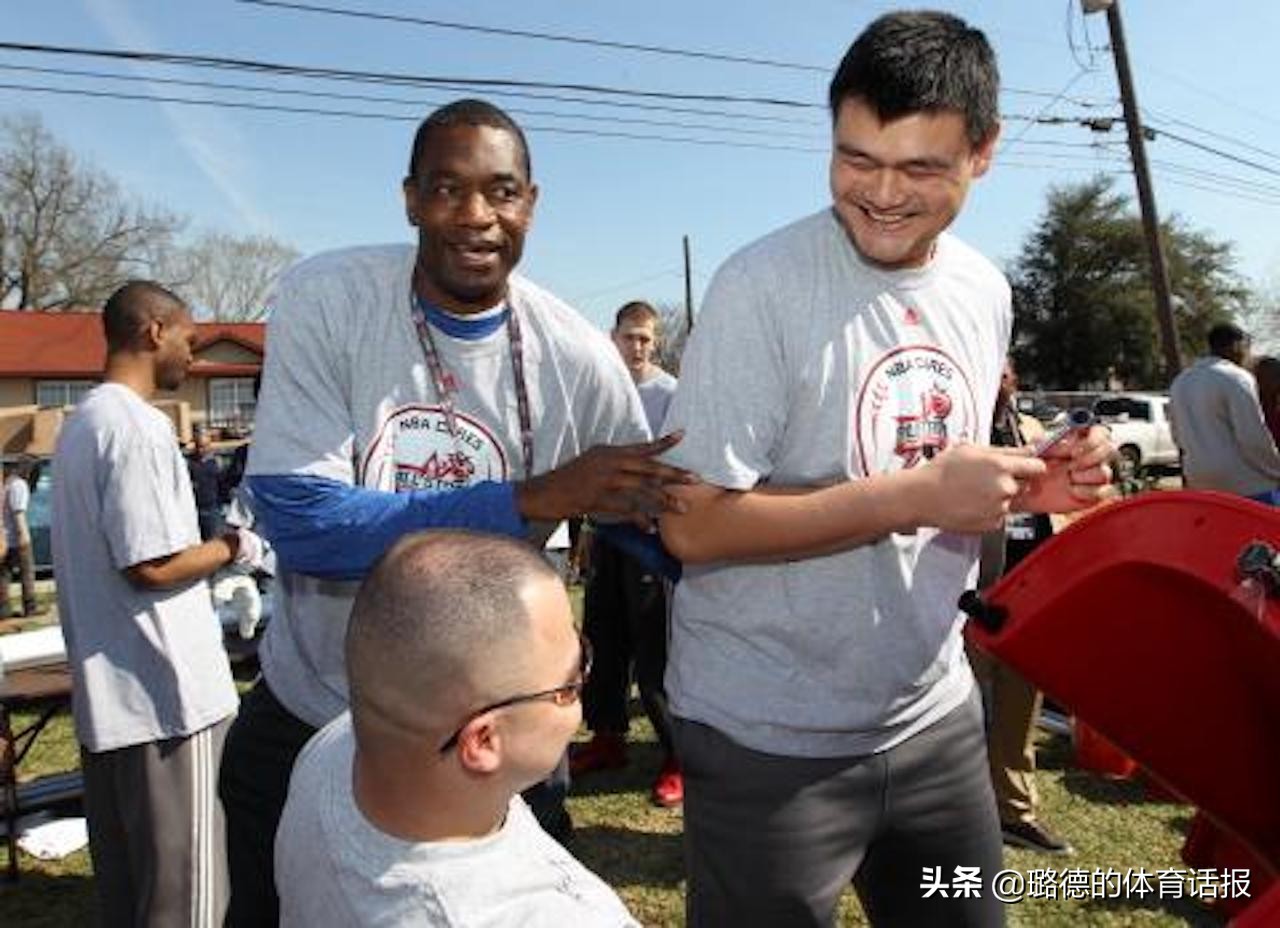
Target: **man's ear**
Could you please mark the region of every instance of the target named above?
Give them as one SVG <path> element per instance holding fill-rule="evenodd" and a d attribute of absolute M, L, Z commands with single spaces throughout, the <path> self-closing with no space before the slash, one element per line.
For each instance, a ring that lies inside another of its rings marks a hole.
<path fill-rule="evenodd" d="M 410 225 L 415 227 L 419 225 L 419 220 L 417 214 L 417 186 L 413 178 L 407 176 L 402 183 L 402 188 L 407 220 Z"/>
<path fill-rule="evenodd" d="M 157 350 L 163 341 L 164 325 L 163 321 L 158 318 L 153 317 L 148 321 L 146 329 L 146 345 L 148 349 L 152 351 Z"/>
<path fill-rule="evenodd" d="M 983 176 L 991 166 L 1002 131 L 1002 125 L 998 123 L 987 136 L 975 146 L 971 154 L 973 161 L 972 175 L 976 178 Z"/>
<path fill-rule="evenodd" d="M 479 774 L 491 774 L 497 771 L 501 766 L 503 755 L 503 743 L 494 715 L 488 714 L 472 720 L 462 729 L 456 749 L 462 764 L 468 771 Z"/>

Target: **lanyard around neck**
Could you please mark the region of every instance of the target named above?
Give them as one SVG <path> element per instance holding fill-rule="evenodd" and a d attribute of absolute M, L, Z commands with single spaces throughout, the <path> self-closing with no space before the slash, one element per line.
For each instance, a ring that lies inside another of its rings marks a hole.
<path fill-rule="evenodd" d="M 410 294 L 411 314 L 437 397 L 443 409 L 449 434 L 456 444 L 458 436 L 455 402 L 458 386 L 456 379 L 444 368 L 424 306 L 411 287 Z M 534 465 L 533 431 L 527 386 L 525 376 L 522 331 L 516 310 L 513 304 L 508 309 L 505 320 L 517 403 L 524 473 L 525 480 L 532 478 Z"/>

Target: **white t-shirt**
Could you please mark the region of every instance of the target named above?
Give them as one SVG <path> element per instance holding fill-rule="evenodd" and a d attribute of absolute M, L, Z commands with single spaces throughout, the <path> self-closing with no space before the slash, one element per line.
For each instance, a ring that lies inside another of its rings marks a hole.
<path fill-rule="evenodd" d="M 1010 290 L 1002 275 L 984 258 L 948 234 L 939 238 L 935 256 L 925 268 L 888 273 L 862 261 L 831 211 L 823 211 L 773 233 L 732 256 L 715 274 L 682 364 L 680 383 L 664 427 L 686 433 L 667 458 L 717 486 L 745 491 L 767 481 L 780 486 L 822 486 L 916 466 L 956 440 L 986 444 L 1011 327 Z M 714 726 L 748 748 L 788 756 L 849 756 L 887 749 L 940 719 L 964 700 L 973 685 L 962 647 L 958 596 L 974 577 L 979 538 L 924 529 L 831 555 L 768 564 L 736 563 L 688 566 L 675 590 L 672 643 L 666 681 L 673 714 Z"/>
<path fill-rule="evenodd" d="M 664 370 L 657 367 L 646 380 L 636 384 L 651 432 L 655 437 L 659 435 L 671 402 L 677 388 L 677 379 Z"/>
<path fill-rule="evenodd" d="M 93 753 L 195 733 L 235 713 L 238 701 L 219 625 L 204 580 L 168 591 L 135 588 L 122 572 L 125 568 L 171 554 L 201 543 L 189 476 L 169 419 L 126 386 L 106 382 L 88 393 L 62 427 L 53 461 L 52 546 L 60 618 L 73 678 L 72 706 L 78 740 Z"/>
<path fill-rule="evenodd" d="M 349 714 L 344 713 L 310 740 L 294 767 L 287 801 L 276 836 L 275 868 L 282 926 L 441 926 L 476 928 L 599 928 L 637 925 L 613 891 L 542 830 L 519 795 L 512 798 L 505 822 L 495 834 L 475 840 L 431 843 L 406 841 L 383 834 L 362 815 L 351 792 L 354 741 Z"/>
<path fill-rule="evenodd" d="M 4 494 L 3 500 L 4 516 L 3 520 L 7 544 L 11 549 L 19 546 L 16 516 L 21 513 L 25 513 L 29 506 L 30 494 L 29 486 L 26 480 L 16 474 L 12 474 L 5 480 L 3 488 Z"/>
<path fill-rule="evenodd" d="M 411 316 L 410 284 L 416 251 L 410 246 L 377 246 L 330 252 L 296 265 L 279 283 L 268 328 L 266 366 L 248 469 L 249 475 L 312 475 L 386 492 L 416 489 L 454 490 L 484 481 L 502 482 L 525 479 L 514 376 L 506 328 L 472 341 L 434 333 L 444 369 L 456 379 L 456 438 L 450 435 Z M 649 437 L 643 410 L 625 367 L 609 339 L 552 294 L 513 274 L 508 302 L 519 316 L 534 449 L 533 473 L 545 473 L 596 445 L 640 442 Z M 294 714 L 318 728 L 347 706 L 343 645 L 347 621 L 357 583 L 323 580 L 283 570 L 272 616 L 260 653 L 264 675 L 276 696 Z M 534 527 L 532 540 L 540 546 L 555 525 Z"/>

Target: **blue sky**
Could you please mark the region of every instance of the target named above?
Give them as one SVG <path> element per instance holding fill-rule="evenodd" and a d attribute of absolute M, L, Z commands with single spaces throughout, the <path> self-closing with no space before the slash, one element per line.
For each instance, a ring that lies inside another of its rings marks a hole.
<path fill-rule="evenodd" d="M 585 105 L 498 95 L 266 77 L 243 73 L 0 51 L 0 84 L 245 101 L 399 115 L 408 121 L 344 118 L 59 95 L 0 87 L 0 113 L 35 112 L 62 141 L 139 196 L 190 216 L 193 228 L 274 235 L 306 253 L 357 243 L 410 240 L 398 189 L 416 119 L 457 95 L 487 95 L 528 127 L 541 200 L 522 269 L 603 325 L 625 300 L 683 301 L 681 235 L 692 238 L 695 303 L 716 265 L 740 245 L 826 204 L 827 122 L 823 110 L 636 98 L 632 102 L 701 109 L 733 116 Z M 215 56 L 374 72 L 602 85 L 649 91 L 779 98 L 821 105 L 830 71 L 861 27 L 894 4 L 856 0 L 646 0 L 645 4 L 620 0 L 472 0 L 465 4 L 410 0 L 297 0 L 304 4 L 712 52 L 810 66 L 813 70 L 729 63 L 456 31 L 216 0 L 48 0 L 14 5 L 0 30 L 0 41 Z M 1123 15 L 1140 99 L 1149 123 L 1229 158 L 1162 135 L 1149 146 L 1160 209 L 1237 246 L 1239 269 L 1256 282 L 1280 279 L 1280 118 L 1271 47 L 1280 31 L 1280 5 L 1271 0 L 1231 0 L 1218 6 L 1154 0 L 1124 0 Z M 1078 125 L 1030 123 L 1025 118 L 1119 115 L 1118 95 L 1104 16 L 1081 17 L 1076 0 L 974 0 L 937 3 L 985 30 L 999 55 L 1004 85 L 1005 141 L 991 174 L 977 185 L 955 231 L 999 262 L 1012 258 L 1040 215 L 1048 186 L 1087 179 L 1094 170 L 1125 172 L 1123 127 L 1102 136 Z M 410 105 L 261 94 L 13 70 L 14 65 L 399 98 Z M 704 144 L 574 134 L 582 130 L 701 139 Z M 1117 188 L 1132 194 L 1132 177 L 1121 174 Z"/>

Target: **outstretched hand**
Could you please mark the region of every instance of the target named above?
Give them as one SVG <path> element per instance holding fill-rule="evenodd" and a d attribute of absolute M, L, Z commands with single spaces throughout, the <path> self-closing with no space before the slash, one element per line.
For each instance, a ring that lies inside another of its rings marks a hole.
<path fill-rule="evenodd" d="M 676 431 L 649 442 L 626 445 L 598 445 L 560 467 L 517 485 L 516 500 L 520 512 L 526 519 L 553 521 L 587 513 L 610 514 L 630 517 L 647 528 L 653 516 L 663 512 L 683 512 L 683 503 L 666 491 L 669 486 L 698 483 L 697 476 L 688 471 L 662 463 L 655 459 L 677 444 L 684 434 Z"/>

